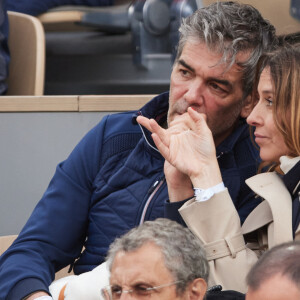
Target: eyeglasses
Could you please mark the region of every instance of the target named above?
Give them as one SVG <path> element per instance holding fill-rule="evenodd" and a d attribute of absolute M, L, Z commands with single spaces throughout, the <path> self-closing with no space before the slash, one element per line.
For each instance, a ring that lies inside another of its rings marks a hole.
<path fill-rule="evenodd" d="M 182 280 L 178 281 L 177 281 L 157 286 L 153 287 L 145 287 L 145 284 L 137 284 L 131 287 L 131 289 L 127 290 L 122 289 L 122 287 L 118 285 L 110 285 L 105 287 L 101 289 L 102 296 L 103 296 L 105 300 L 113 300 L 120 299 L 122 293 L 128 293 L 132 295 L 132 297 L 137 297 L 140 299 L 148 299 L 154 291 L 155 291 L 162 288 L 171 286 L 176 284 L 182 281 Z"/>

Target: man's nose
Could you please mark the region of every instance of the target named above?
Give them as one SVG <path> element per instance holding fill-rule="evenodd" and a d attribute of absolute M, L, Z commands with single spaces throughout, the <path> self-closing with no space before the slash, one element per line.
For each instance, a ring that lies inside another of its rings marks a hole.
<path fill-rule="evenodd" d="M 203 103 L 204 82 L 200 79 L 196 79 L 191 82 L 190 83 L 187 90 L 185 94 L 185 99 L 189 104 L 193 104 L 202 105 Z"/>
<path fill-rule="evenodd" d="M 125 291 L 125 292 L 123 291 L 119 299 L 122 300 L 127 300 L 132 299 L 130 300 L 134 299 L 134 298 L 131 293 L 132 292 L 129 292 Z"/>

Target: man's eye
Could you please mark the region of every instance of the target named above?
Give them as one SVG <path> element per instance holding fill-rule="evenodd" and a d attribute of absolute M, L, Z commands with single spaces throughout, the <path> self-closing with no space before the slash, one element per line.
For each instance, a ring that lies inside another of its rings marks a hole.
<path fill-rule="evenodd" d="M 210 84 L 213 89 L 217 91 L 226 92 L 226 91 L 217 84 L 215 83 L 210 83 Z"/>
<path fill-rule="evenodd" d="M 189 71 L 188 71 L 185 69 L 179 69 L 180 74 L 184 77 L 187 77 L 189 75 Z"/>
<path fill-rule="evenodd" d="M 116 285 L 111 287 L 111 292 L 114 294 L 121 294 L 122 290 L 122 287 Z"/>
<path fill-rule="evenodd" d="M 134 290 L 138 295 L 142 295 L 149 294 L 151 290 L 151 287 L 144 285 L 136 285 L 134 286 Z"/>

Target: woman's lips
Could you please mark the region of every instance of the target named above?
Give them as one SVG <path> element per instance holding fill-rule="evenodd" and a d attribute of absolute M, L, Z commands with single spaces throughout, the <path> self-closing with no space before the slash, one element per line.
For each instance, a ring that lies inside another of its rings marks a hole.
<path fill-rule="evenodd" d="M 267 137 L 255 132 L 254 134 L 255 136 L 255 142 L 258 144 L 262 142 L 264 142 Z"/>

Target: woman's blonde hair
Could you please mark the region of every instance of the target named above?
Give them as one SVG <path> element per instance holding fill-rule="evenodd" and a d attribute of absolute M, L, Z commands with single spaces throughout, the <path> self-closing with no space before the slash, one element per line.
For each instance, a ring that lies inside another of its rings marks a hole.
<path fill-rule="evenodd" d="M 294 156 L 292 157 L 300 156 L 300 44 L 291 45 L 287 44 L 281 46 L 275 51 L 265 54 L 261 57 L 258 66 L 256 80 L 258 82 L 261 73 L 264 68 L 269 67 L 274 88 L 273 111 L 275 124 L 283 137 L 286 145 L 290 151 L 289 155 Z"/>

